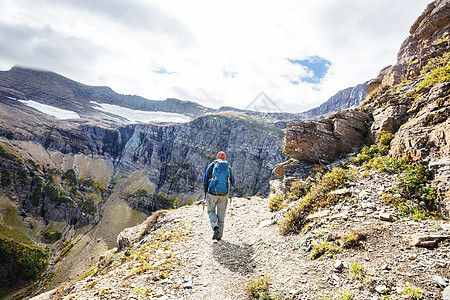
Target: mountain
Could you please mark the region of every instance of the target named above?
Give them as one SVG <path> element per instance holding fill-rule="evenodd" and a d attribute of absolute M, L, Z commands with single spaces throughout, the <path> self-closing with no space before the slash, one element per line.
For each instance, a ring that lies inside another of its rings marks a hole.
<path fill-rule="evenodd" d="M 450 0 L 436 0 L 429 5 L 411 28 L 410 35 L 401 46 L 396 64 L 383 69 L 378 77 L 367 83 L 368 97 L 359 107 L 334 113 L 317 122 L 301 120 L 301 115 L 255 113 L 226 108 L 217 111 L 177 100 L 160 105 L 139 97 L 130 109 L 142 104 L 158 113 L 182 114 L 190 118 L 175 122 L 148 121 L 139 123 L 127 121 L 109 106 L 119 104 L 108 98 L 125 99 L 106 88 L 85 86 L 54 74 L 44 72 L 13 70 L 1 74 L 0 116 L 0 294 L 7 295 L 26 285 L 15 298 L 24 298 L 50 289 L 36 299 L 71 298 L 208 298 L 212 291 L 218 299 L 267 298 L 274 294 L 280 298 L 338 298 L 373 299 L 389 295 L 395 298 L 444 299 L 450 273 L 447 262 L 450 228 L 446 217 L 450 208 L 449 190 L 449 68 Z M 235 171 L 237 182 L 227 215 L 226 234 L 221 242 L 211 243 L 207 220 L 200 205 L 186 205 L 202 199 L 202 174 L 219 149 L 225 151 Z M 270 182 L 271 195 L 265 199 L 254 195 L 266 196 Z M 51 118 L 50 111 L 61 116 Z M 285 133 L 280 129 L 287 122 Z"/>
<path fill-rule="evenodd" d="M 183 101 L 176 99 L 167 99 L 163 101 L 150 100 L 138 96 L 117 94 L 110 87 L 98 87 L 85 85 L 74 81 L 53 72 L 31 69 L 18 66 L 14 66 L 11 70 L 0 72 L 0 92 L 5 96 L 26 100 L 29 99 L 60 108 L 74 111 L 81 116 L 93 116 L 96 107 L 90 102 L 104 103 L 118 105 L 136 110 L 155 111 L 179 113 L 194 117 L 213 111 L 192 101 Z"/>
<path fill-rule="evenodd" d="M 368 94 L 366 90 L 367 82 L 357 85 L 356 86 L 347 88 L 338 92 L 333 96 L 325 102 L 318 107 L 309 110 L 303 113 L 306 117 L 311 118 L 318 118 L 323 117 L 333 112 L 345 109 L 352 107 L 356 107 L 366 98 Z"/>
<path fill-rule="evenodd" d="M 111 88 L 107 87 L 85 85 L 77 82 L 53 72 L 33 69 L 18 66 L 14 66 L 10 71 L 0 71 L 0 93 L 7 97 L 18 99 L 35 101 L 62 109 L 73 111 L 83 117 L 87 117 L 105 119 L 109 119 L 103 112 L 98 110 L 99 104 L 105 104 L 116 105 L 134 110 L 145 111 L 165 112 L 182 114 L 193 118 L 213 113 L 233 112 L 261 120 L 273 122 L 284 122 L 301 118 L 301 114 L 277 112 L 262 112 L 247 110 L 236 109 L 231 107 L 222 107 L 218 109 L 212 109 L 191 101 L 186 101 L 170 98 L 162 101 L 158 100 L 150 100 L 139 96 L 131 95 L 123 95 L 115 93 Z"/>
<path fill-rule="evenodd" d="M 192 102 L 173 99 L 154 101 L 135 96 L 118 95 L 108 88 L 87 86 L 51 72 L 14 67 L 10 71 L 0 72 L 0 210 L 2 214 L 0 220 L 0 270 L 0 294 L 11 292 L 11 287 L 19 288 L 37 279 L 43 269 L 26 265 L 16 270 L 14 266 L 18 255 L 40 250 L 41 260 L 51 262 L 44 279 L 50 287 L 74 277 L 90 267 L 99 254 L 115 245 L 117 235 L 124 229 L 145 220 L 146 216 L 156 210 L 177 207 L 195 202 L 203 197 L 203 173 L 218 151 L 225 151 L 235 173 L 237 183 L 233 188 L 233 194 L 239 196 L 267 194 L 273 167 L 285 159 L 282 153 L 283 125 L 260 119 L 258 113 L 252 117 L 232 111 L 217 112 Z M 134 123 L 133 118 L 143 114 L 144 121 Z M 129 108 L 128 115 L 121 115 L 124 104 Z M 18 251 L 11 253 L 10 248 Z"/>

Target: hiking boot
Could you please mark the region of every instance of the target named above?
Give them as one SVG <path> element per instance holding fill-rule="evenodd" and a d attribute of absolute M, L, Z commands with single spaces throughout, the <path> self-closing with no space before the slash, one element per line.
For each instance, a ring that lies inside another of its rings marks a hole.
<path fill-rule="evenodd" d="M 213 236 L 212 239 L 217 240 L 219 235 L 219 227 L 217 226 L 215 226 L 213 230 L 214 230 Z"/>

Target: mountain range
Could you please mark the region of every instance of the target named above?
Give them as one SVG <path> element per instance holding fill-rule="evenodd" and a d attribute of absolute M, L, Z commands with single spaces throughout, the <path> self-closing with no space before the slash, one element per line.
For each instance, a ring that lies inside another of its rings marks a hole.
<path fill-rule="evenodd" d="M 144 224 L 124 232 L 125 228 L 140 224 L 156 211 L 176 209 L 162 225 L 179 223 L 179 216 L 185 211 L 198 212 L 195 208 L 176 211 L 181 207 L 196 203 L 203 198 L 202 180 L 205 169 L 219 151 L 224 151 L 235 172 L 236 183 L 231 194 L 239 198 L 238 205 L 244 207 L 247 199 L 257 208 L 267 195 L 275 182 L 282 191 L 283 199 L 292 198 L 291 184 L 308 179 L 318 183 L 326 169 L 332 169 L 337 160 L 355 151 L 365 143 L 374 143 L 373 147 L 363 149 L 366 161 L 381 164 L 380 153 L 389 154 L 390 168 L 396 163 L 426 166 L 429 170 L 427 181 L 417 192 L 423 198 L 415 207 L 430 207 L 429 199 L 435 199 L 444 212 L 448 210 L 449 150 L 449 100 L 448 96 L 449 4 L 449 0 L 436 0 L 429 5 L 411 28 L 410 35 L 401 46 L 396 64 L 383 69 L 378 77 L 360 85 L 342 90 L 318 107 L 303 113 L 270 113 L 224 107 L 215 110 L 194 102 L 175 99 L 151 100 L 136 96 L 118 94 L 108 87 L 87 86 L 52 72 L 16 67 L 0 73 L 0 295 L 11 295 L 22 289 L 15 297 L 20 298 L 57 287 L 67 295 L 78 289 L 72 283 L 67 290 L 62 283 L 77 278 L 91 267 L 98 276 L 110 271 L 109 276 L 122 276 L 97 261 L 112 255 L 110 262 L 121 266 L 132 254 L 140 247 L 149 247 L 148 241 L 163 240 L 164 232 L 159 236 L 146 236 L 158 222 L 156 214 Z M 288 203 L 283 213 L 300 212 L 300 217 L 290 218 L 296 222 L 290 229 L 303 226 L 308 214 L 319 207 L 313 205 L 304 211 Z M 254 259 L 251 247 L 244 243 L 238 245 L 225 243 L 225 247 Z M 283 217 L 258 210 L 257 215 L 264 215 L 271 224 L 262 226 L 274 226 Z M 391 202 L 400 201 L 393 190 L 383 190 Z M 82 283 L 93 288 L 100 280 L 90 277 Z M 85 288 L 79 293 L 88 293 L 88 297 L 101 296 L 101 290 L 91 293 Z M 118 253 L 103 254 L 118 244 Z M 129 278 L 142 274 L 139 270 L 125 276 Z M 337 200 L 349 193 L 344 190 L 343 194 L 333 194 Z M 161 269 L 152 265 L 141 271 L 145 274 L 151 268 Z M 307 245 L 294 236 L 295 244 Z M 349 168 L 347 162 L 341 162 L 342 168 Z M 267 247 L 259 243 L 257 251 Z M 128 293 L 128 285 L 121 287 Z M 213 266 L 213 260 L 204 262 Z M 329 242 L 340 238 L 330 237 Z M 304 181 L 306 187 L 313 183 Z"/>

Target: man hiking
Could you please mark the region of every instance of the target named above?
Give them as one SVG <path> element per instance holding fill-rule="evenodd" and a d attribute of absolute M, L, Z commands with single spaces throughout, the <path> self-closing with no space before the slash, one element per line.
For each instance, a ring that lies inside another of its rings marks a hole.
<path fill-rule="evenodd" d="M 221 240 L 223 234 L 225 214 L 228 198 L 231 186 L 235 184 L 234 176 L 231 168 L 226 158 L 225 153 L 221 151 L 217 155 L 217 159 L 207 167 L 204 177 L 203 184 L 208 215 L 210 220 L 211 226 L 214 232 L 212 238 L 219 241 Z"/>

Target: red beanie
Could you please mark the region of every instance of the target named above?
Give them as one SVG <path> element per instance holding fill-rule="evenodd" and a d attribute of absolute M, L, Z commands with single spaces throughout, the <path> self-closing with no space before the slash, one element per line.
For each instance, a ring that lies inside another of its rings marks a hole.
<path fill-rule="evenodd" d="M 220 151 L 219 153 L 218 151 L 217 158 L 220 159 L 225 160 L 226 158 L 226 156 L 224 152 Z"/>

